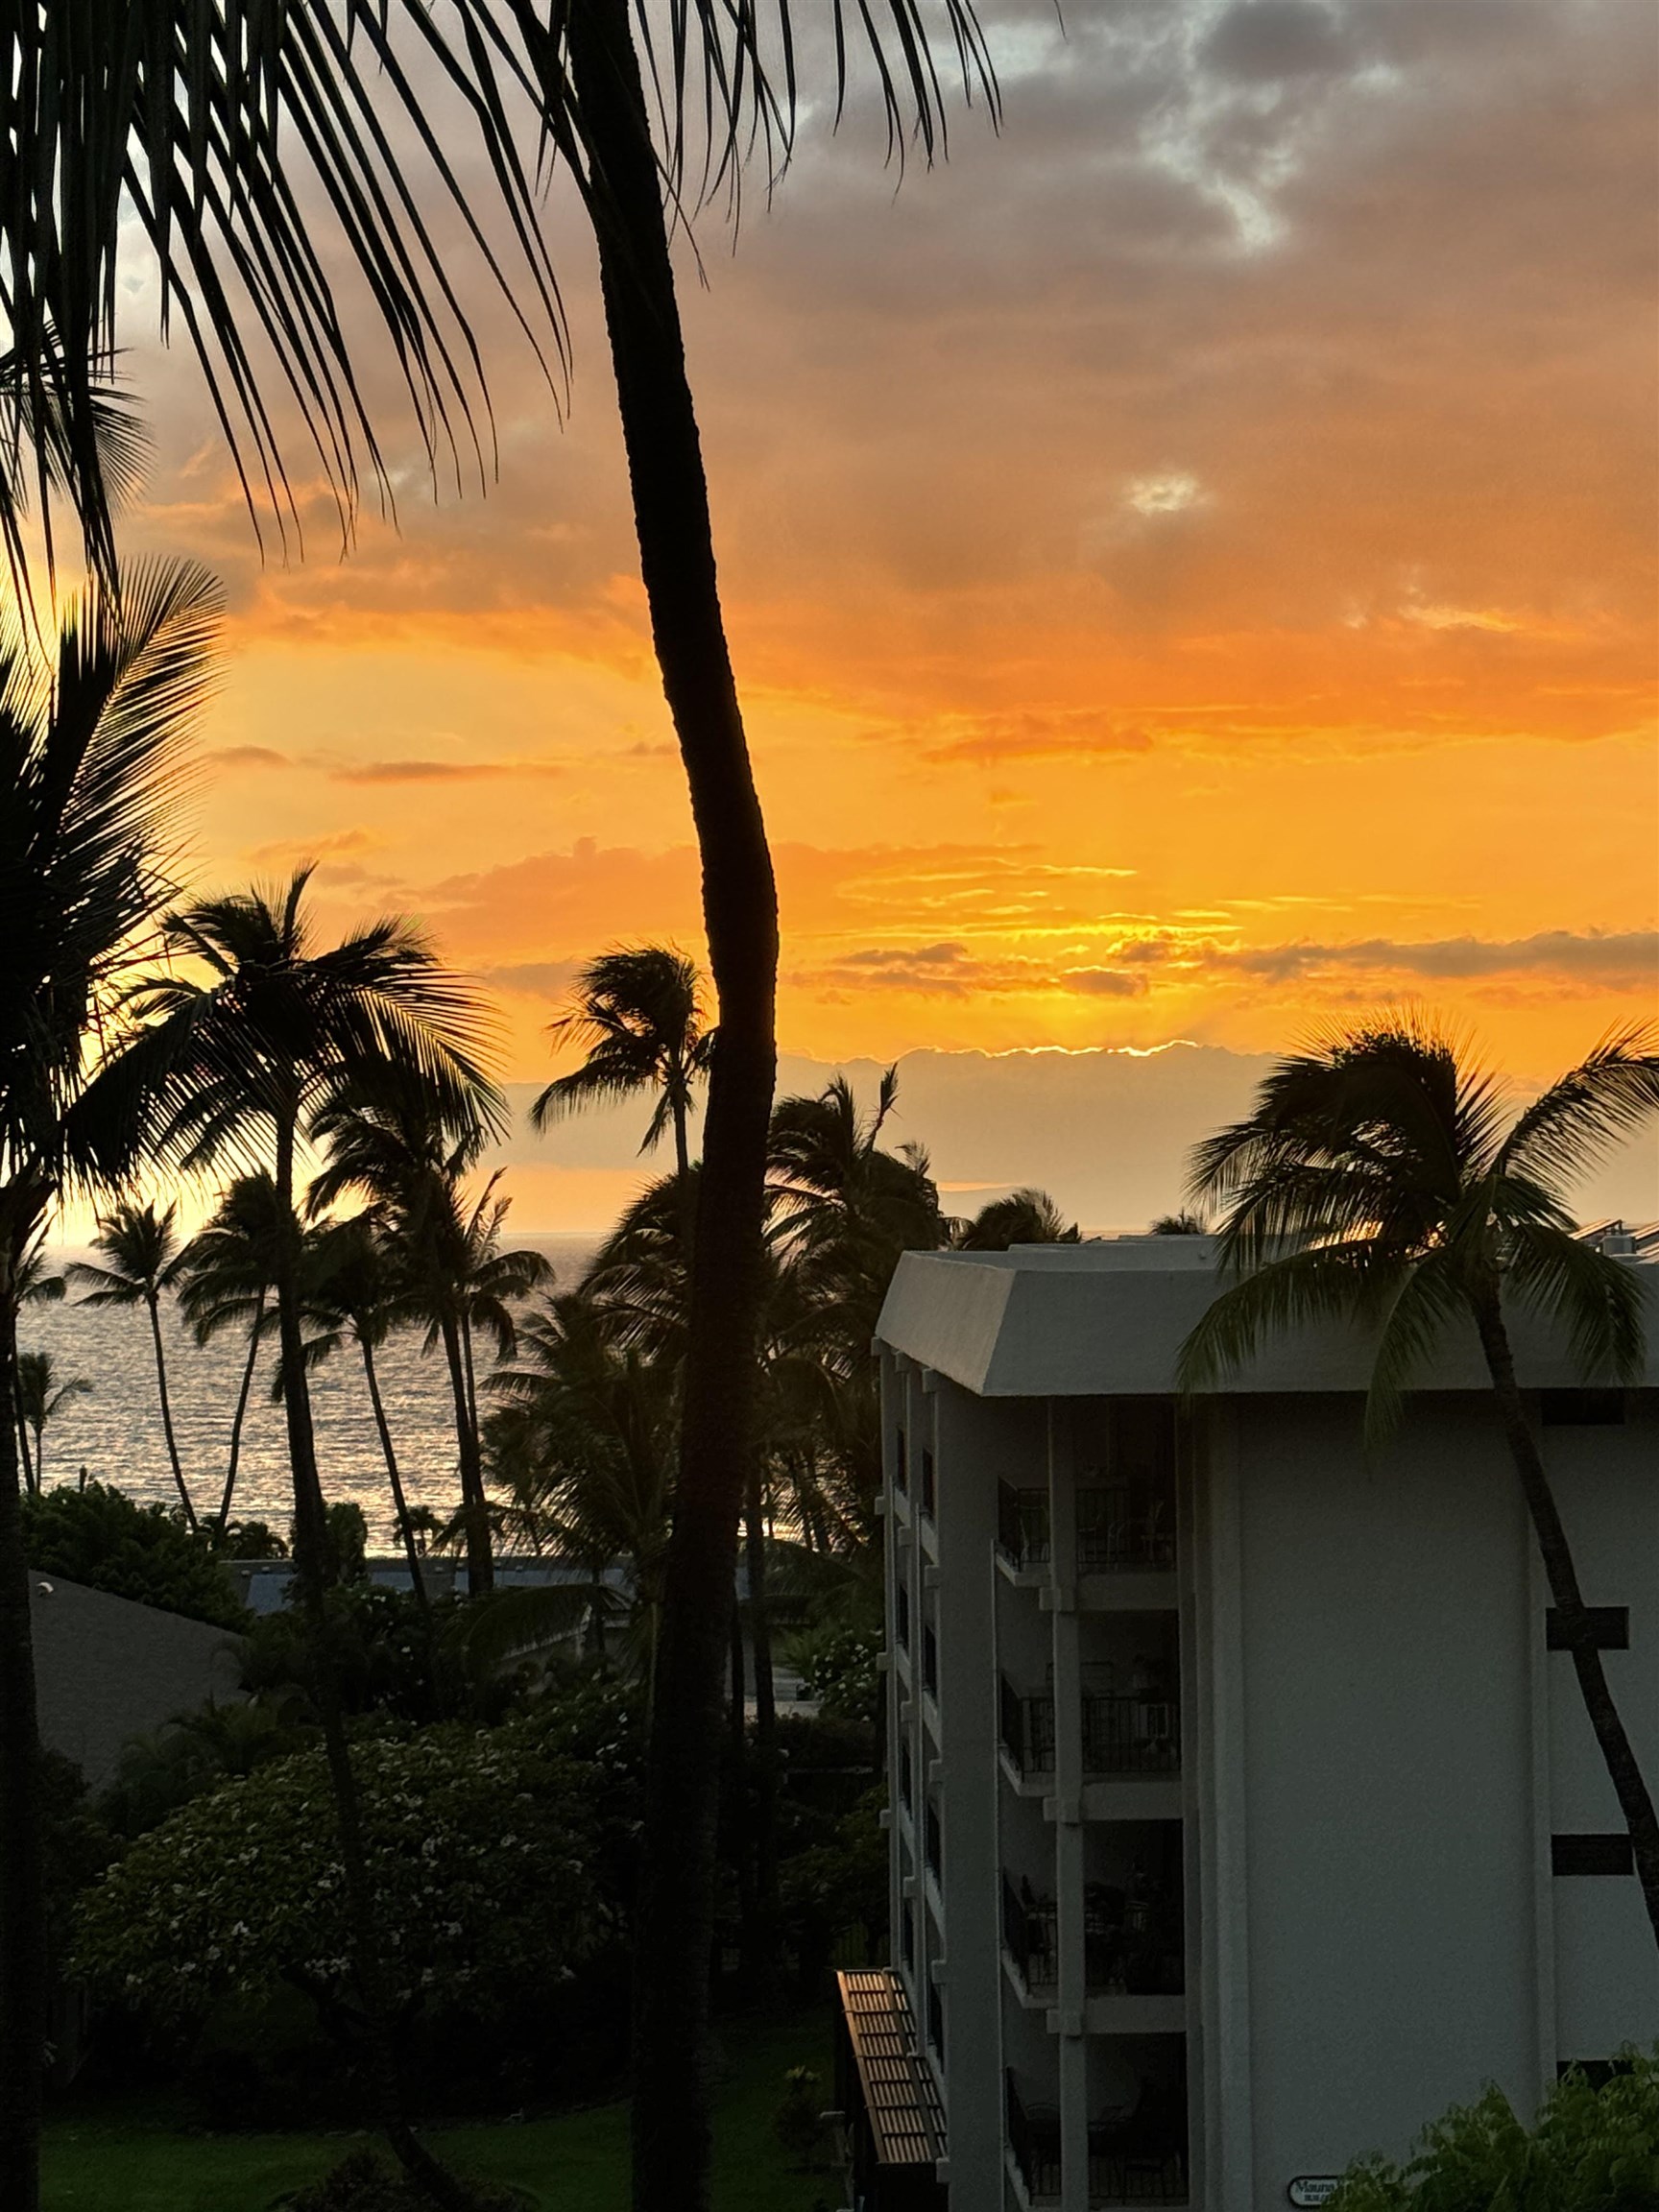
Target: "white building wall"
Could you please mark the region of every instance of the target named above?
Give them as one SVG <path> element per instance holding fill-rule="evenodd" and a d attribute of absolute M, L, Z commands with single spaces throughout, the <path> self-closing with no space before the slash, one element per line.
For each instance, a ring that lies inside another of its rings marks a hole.
<path fill-rule="evenodd" d="M 1428 2118 L 1494 2079 L 1527 2111 L 1543 2073 L 1536 2002 L 1534 1776 L 1528 1690 L 1533 1612 L 1528 1537 L 1516 1481 L 1486 1407 L 1464 1399 L 1421 1404 L 1374 1466 L 1361 1452 L 1356 1397 L 1235 1401 L 1239 1530 L 1253 2165 L 1258 2203 L 1280 2203 L 1293 2176 L 1335 2173 L 1363 2152 L 1402 2152 Z"/>
<path fill-rule="evenodd" d="M 1619 1427 L 1546 1427 L 1540 1431 L 1545 1462 L 1575 1553 L 1586 1604 L 1628 1607 L 1629 1649 L 1602 1653 L 1607 1681 L 1650 1787 L 1659 1791 L 1659 1397 L 1647 1393 L 1628 1402 L 1628 1422 Z M 1552 1880 L 1555 2037 L 1560 2060 L 1609 2056 L 1626 2042 L 1650 2042 L 1659 2032 L 1659 1960 L 1636 1882 L 1628 1878 L 1576 1877 Z M 1584 1709 L 1571 1656 L 1556 1651 L 1547 1656 L 1550 1825 L 1561 1833 L 1618 1833 L 1624 1824 Z"/>

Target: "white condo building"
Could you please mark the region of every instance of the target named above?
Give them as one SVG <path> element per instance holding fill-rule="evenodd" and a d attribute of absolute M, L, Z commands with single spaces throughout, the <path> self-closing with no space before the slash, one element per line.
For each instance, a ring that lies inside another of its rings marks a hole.
<path fill-rule="evenodd" d="M 1534 1546 L 1475 1342 L 1451 1341 L 1387 1450 L 1368 1462 L 1359 1439 L 1368 1343 L 1341 1329 L 1283 1337 L 1221 1388 L 1183 1407 L 1172 1393 L 1176 1350 L 1217 1286 L 1209 1239 L 1153 1237 L 902 1259 L 879 1322 L 885 1447 L 893 1968 L 846 1978 L 843 2099 L 854 2137 L 856 2210 L 1184 2205 L 1223 2212 L 1316 2203 L 1356 2154 L 1403 2152 L 1424 2122 L 1495 2080 L 1525 2112 L 1562 2067 L 1659 2038 L 1659 1967 L 1618 1810 L 1552 1623 Z M 1649 1776 L 1659 1770 L 1659 1363 L 1639 1390 L 1587 1390 L 1547 1331 L 1520 1326 L 1516 1352 L 1615 1693 Z M 1610 1238 L 1645 1278 L 1659 1361 L 1659 1238 Z"/>

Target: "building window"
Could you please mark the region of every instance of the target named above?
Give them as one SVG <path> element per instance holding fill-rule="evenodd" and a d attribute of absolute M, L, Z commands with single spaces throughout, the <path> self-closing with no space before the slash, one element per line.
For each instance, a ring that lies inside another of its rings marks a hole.
<path fill-rule="evenodd" d="M 905 1966 L 913 1971 L 915 1963 L 916 1951 L 913 1909 L 907 1902 L 901 1906 L 901 1947 L 902 1960 Z"/>
<path fill-rule="evenodd" d="M 926 1809 L 925 1831 L 925 1854 L 926 1865 L 937 1880 L 942 1878 L 942 1832 L 938 1810 L 930 1799 Z"/>
<path fill-rule="evenodd" d="M 934 1628 L 929 1624 L 925 1624 L 923 1632 L 923 1681 L 926 1692 L 936 1698 L 938 1691 L 938 1644 Z"/>
<path fill-rule="evenodd" d="M 1590 1427 L 1622 1426 L 1625 1423 L 1625 1396 L 1620 1389 L 1546 1389 L 1540 1393 L 1541 1419 L 1544 1427 Z"/>
<path fill-rule="evenodd" d="M 1589 1634 L 1590 1648 L 1599 1650 L 1627 1650 L 1629 1647 L 1628 1608 L 1623 1606 L 1584 1607 L 1584 1616 Z M 1546 1614 L 1546 1645 L 1550 1651 L 1566 1651 L 1572 1648 L 1559 1609 L 1551 1606 Z"/>
<path fill-rule="evenodd" d="M 906 1809 L 911 1807 L 913 1800 L 913 1763 L 909 1743 L 903 1741 L 900 1748 L 899 1776 L 901 1801 Z"/>
<path fill-rule="evenodd" d="M 1581 2075 L 1593 2089 L 1599 2091 L 1618 2077 L 1630 2075 L 1634 2071 L 1633 2060 L 1619 2058 L 1582 2059 L 1557 2062 L 1557 2080 L 1571 2074 Z"/>
<path fill-rule="evenodd" d="M 910 1646 L 910 1603 L 908 1591 L 901 1583 L 896 1592 L 895 1616 L 895 1629 L 897 1644 L 907 1651 Z"/>
<path fill-rule="evenodd" d="M 922 1510 L 930 1518 L 934 1516 L 936 1508 L 936 1489 L 934 1456 L 930 1450 L 924 1446 L 922 1453 L 922 1469 L 921 1495 Z"/>
<path fill-rule="evenodd" d="M 1552 1873 L 1556 1876 L 1630 1876 L 1634 1870 L 1632 1840 L 1628 1833 L 1554 1835 L 1551 1839 Z"/>
<path fill-rule="evenodd" d="M 942 2064 L 945 2057 L 945 2018 L 943 1994 L 938 1985 L 930 1983 L 927 1989 L 926 2008 L 928 2043 Z"/>
<path fill-rule="evenodd" d="M 895 1487 L 902 1495 L 908 1491 L 907 1439 L 905 1431 L 902 1426 L 896 1431 L 894 1472 Z"/>

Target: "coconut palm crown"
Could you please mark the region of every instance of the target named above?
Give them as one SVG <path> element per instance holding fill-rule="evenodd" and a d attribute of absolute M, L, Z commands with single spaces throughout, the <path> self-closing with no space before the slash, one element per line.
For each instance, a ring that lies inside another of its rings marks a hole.
<path fill-rule="evenodd" d="M 99 1221 L 93 1244 L 103 1262 L 74 1262 L 68 1269 L 68 1281 L 83 1292 L 79 1303 L 92 1308 L 144 1306 L 149 1319 L 164 1440 L 172 1474 L 189 1526 L 197 1527 L 197 1516 L 181 1465 L 174 1423 L 160 1314 L 161 1305 L 177 1289 L 186 1266 L 185 1250 L 177 1232 L 178 1205 L 171 1202 L 158 1214 L 153 1201 L 121 1200 Z"/>
<path fill-rule="evenodd" d="M 694 1084 L 709 1072 L 715 1037 L 707 1022 L 698 970 L 692 960 L 670 947 L 648 946 L 609 950 L 579 971 L 570 1007 L 548 1026 L 555 1043 L 587 1046 L 583 1066 L 550 1083 L 532 1103 L 531 1118 L 538 1130 L 587 1107 L 623 1101 L 654 1089 L 658 1097 L 639 1148 L 648 1153 L 672 1129 L 678 1172 L 684 1177 L 689 1165 L 688 1126 Z"/>
<path fill-rule="evenodd" d="M 1472 1331 L 1479 1340 L 1590 1720 L 1629 1829 L 1648 1913 L 1659 1940 L 1659 1821 L 1589 1632 L 1576 1569 L 1517 1379 L 1507 1326 L 1514 1311 L 1531 1311 L 1563 1330 L 1580 1372 L 1628 1382 L 1643 1371 L 1645 1345 L 1642 1282 L 1636 1270 L 1582 1236 L 1567 1204 L 1572 1185 L 1659 1109 L 1659 1029 L 1640 1024 L 1614 1032 L 1515 1118 L 1507 1115 L 1498 1083 L 1430 1022 L 1407 1012 L 1325 1037 L 1274 1069 L 1261 1086 L 1253 1114 L 1201 1144 L 1195 1156 L 1190 1195 L 1225 1208 L 1216 1246 L 1223 1270 L 1237 1278 L 1212 1305 L 1182 1347 L 1177 1377 L 1187 1390 L 1215 1382 L 1279 1329 L 1338 1316 L 1368 1322 L 1377 1335 L 1364 1422 L 1368 1441 L 1381 1442 L 1400 1419 L 1403 1396 L 1449 1330 Z"/>

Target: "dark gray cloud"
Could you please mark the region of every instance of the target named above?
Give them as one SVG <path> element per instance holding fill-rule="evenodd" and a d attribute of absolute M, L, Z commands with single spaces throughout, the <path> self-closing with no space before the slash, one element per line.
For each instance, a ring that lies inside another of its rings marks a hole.
<path fill-rule="evenodd" d="M 1534 974 L 1604 987 L 1634 987 L 1659 980 L 1659 931 L 1578 932 L 1555 929 L 1507 941 L 1484 940 L 1470 936 L 1415 943 L 1375 939 L 1330 945 L 1301 944 L 1248 949 L 1217 955 L 1228 965 L 1276 981 L 1331 971 L 1402 974 L 1447 980 L 1491 976 Z"/>
<path fill-rule="evenodd" d="M 207 766 L 227 769 L 249 768 L 276 768 L 290 765 L 290 757 L 277 750 L 255 744 L 246 744 L 210 750 L 202 757 Z"/>
<path fill-rule="evenodd" d="M 332 780 L 350 784 L 391 784 L 460 781 L 556 776 L 565 773 L 561 764 L 547 761 L 450 760 L 412 757 L 336 765 L 329 771 Z"/>
<path fill-rule="evenodd" d="M 1251 83 L 1338 71 L 1352 63 L 1353 52 L 1333 11 L 1316 0 L 1243 0 L 1243 4 L 1229 8 L 1203 40 L 1199 54 L 1203 66 L 1219 74 Z"/>

